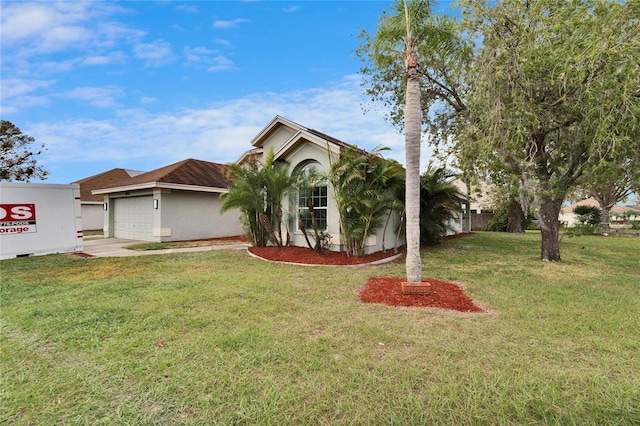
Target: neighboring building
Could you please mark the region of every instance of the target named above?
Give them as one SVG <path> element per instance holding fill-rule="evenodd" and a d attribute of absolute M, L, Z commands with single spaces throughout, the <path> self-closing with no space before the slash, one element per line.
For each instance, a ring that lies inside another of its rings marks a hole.
<path fill-rule="evenodd" d="M 285 161 L 289 163 L 291 172 L 307 169 L 314 168 L 320 173 L 328 173 L 330 166 L 330 161 L 340 156 L 343 151 L 353 146 L 316 130 L 308 128 L 277 115 L 251 142 L 255 149 L 244 154 L 239 162 L 245 161 L 250 158 L 265 156 L 273 149 L 274 161 Z M 316 216 L 322 228 L 332 236 L 332 249 L 339 252 L 343 249 L 341 239 L 339 217 L 332 189 L 329 185 L 316 188 L 313 193 Z M 307 246 L 303 235 L 298 226 L 298 218 L 305 213 L 306 207 L 304 200 L 298 200 L 298 205 L 290 205 L 286 199 L 283 210 L 290 212 L 290 217 L 288 225 L 292 238 L 292 244 L 298 246 Z M 380 227 L 366 241 L 365 253 L 372 253 L 382 249 L 384 227 Z M 388 226 L 384 238 L 386 247 L 393 247 L 396 239 L 396 232 L 401 223 L 398 215 L 393 215 L 391 222 Z M 404 237 L 398 244 L 404 244 Z"/>
<path fill-rule="evenodd" d="M 470 200 L 468 208 L 470 214 L 467 216 L 467 206 L 463 206 L 463 210 L 461 224 L 461 229 L 465 231 L 475 231 L 484 229 L 487 224 L 493 217 L 494 213 L 487 196 L 490 191 L 489 184 L 481 182 L 479 185 L 471 185 L 470 189 L 462 179 L 456 178 L 452 182 L 459 190 L 462 195 Z"/>
<path fill-rule="evenodd" d="M 570 227 L 575 227 L 577 220 L 577 216 L 574 212 L 575 207 L 583 206 L 596 207 L 600 209 L 599 203 L 594 198 L 588 198 L 562 208 L 559 215 L 559 220 L 563 226 Z M 635 216 L 631 217 L 630 220 L 640 220 L 640 206 L 624 205 L 614 205 L 610 211 L 610 224 L 615 226 L 617 221 L 616 214 L 621 214 L 633 209 L 638 212 Z"/>
<path fill-rule="evenodd" d="M 227 165 L 192 159 L 188 159 L 152 171 L 133 176 L 92 191 L 94 195 L 103 197 L 103 222 L 104 236 L 155 242 L 160 242 L 203 239 L 241 235 L 243 231 L 239 218 L 239 211 L 233 210 L 222 214 L 220 210 L 221 204 L 219 197 L 228 191 L 230 181 L 227 175 Z"/>
<path fill-rule="evenodd" d="M 103 229 L 104 221 L 103 207 L 104 203 L 104 196 L 92 193 L 93 190 L 104 188 L 110 186 L 115 183 L 120 182 L 145 172 L 140 171 L 126 170 L 121 168 L 117 168 L 92 176 L 73 182 L 80 185 L 81 208 L 82 214 L 82 230 L 99 230 Z"/>

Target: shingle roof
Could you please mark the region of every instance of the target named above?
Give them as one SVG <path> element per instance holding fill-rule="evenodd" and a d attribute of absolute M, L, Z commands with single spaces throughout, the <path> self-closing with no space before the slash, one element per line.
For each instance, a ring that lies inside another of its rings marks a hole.
<path fill-rule="evenodd" d="M 324 139 L 330 142 L 345 148 L 352 148 L 364 153 L 367 152 L 359 148 L 355 145 L 349 144 L 345 142 L 324 133 L 314 129 L 307 128 L 306 131 L 309 133 Z"/>
<path fill-rule="evenodd" d="M 156 182 L 168 183 L 218 188 L 228 188 L 231 182 L 227 175 L 228 165 L 193 159 L 187 159 L 152 171 L 150 171 L 136 176 L 124 181 L 117 182 L 111 185 L 102 187 L 101 189 L 142 184 Z"/>
<path fill-rule="evenodd" d="M 125 182 L 135 176 L 145 172 L 129 170 L 127 170 L 120 168 L 116 168 L 111 170 L 72 182 L 80 185 L 80 193 L 81 201 L 97 201 L 102 202 L 105 196 L 101 195 L 96 195 L 92 194 L 92 190 L 115 186 L 119 183 Z"/>

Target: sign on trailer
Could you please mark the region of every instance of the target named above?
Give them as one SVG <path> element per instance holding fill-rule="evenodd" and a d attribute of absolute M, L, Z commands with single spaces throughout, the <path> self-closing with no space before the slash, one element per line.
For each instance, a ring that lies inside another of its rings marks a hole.
<path fill-rule="evenodd" d="M 35 204 L 0 204 L 0 234 L 30 233 L 37 232 L 36 223 L 36 219 Z"/>

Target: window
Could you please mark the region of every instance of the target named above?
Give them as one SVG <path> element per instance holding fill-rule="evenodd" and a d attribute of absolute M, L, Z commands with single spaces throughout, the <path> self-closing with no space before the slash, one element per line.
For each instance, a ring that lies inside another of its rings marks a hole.
<path fill-rule="evenodd" d="M 300 193 L 299 198 L 298 210 L 300 219 L 303 223 L 306 229 L 313 230 L 312 219 L 309 209 L 309 203 L 311 200 L 315 217 L 317 228 L 320 230 L 327 230 L 327 186 L 319 186 L 313 188 L 309 191 Z"/>

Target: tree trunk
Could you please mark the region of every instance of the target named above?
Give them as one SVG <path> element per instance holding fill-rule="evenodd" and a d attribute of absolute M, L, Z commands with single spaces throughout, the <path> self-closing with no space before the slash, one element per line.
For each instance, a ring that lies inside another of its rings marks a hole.
<path fill-rule="evenodd" d="M 271 239 L 276 246 L 280 247 L 282 246 L 281 241 L 280 241 L 275 233 L 267 216 L 265 213 L 259 213 L 259 219 L 262 226 L 269 235 Z"/>
<path fill-rule="evenodd" d="M 559 215 L 562 204 L 562 200 L 549 197 L 541 197 L 538 215 L 540 223 L 542 237 L 541 248 L 541 259 L 544 261 L 560 261 L 559 228 Z"/>
<path fill-rule="evenodd" d="M 607 231 L 610 227 L 610 211 L 612 207 L 613 206 L 602 206 L 602 210 L 601 215 L 602 213 L 601 222 L 602 228 Z"/>
<path fill-rule="evenodd" d="M 506 231 L 510 233 L 524 233 L 522 226 L 524 215 L 521 205 L 519 201 L 512 197 L 511 198 L 508 208 L 508 212 L 507 227 Z"/>
<path fill-rule="evenodd" d="M 470 207 L 471 201 L 471 183 L 468 181 L 464 183 L 467 187 L 467 200 L 465 208 L 465 212 L 467 220 L 465 226 L 466 224 L 466 230 L 467 232 L 471 232 L 471 205 Z"/>
<path fill-rule="evenodd" d="M 408 80 L 407 80 L 404 121 L 406 158 L 406 190 L 405 194 L 406 212 L 406 235 L 407 243 L 406 266 L 406 281 L 410 283 L 422 283 L 422 268 L 420 254 L 420 158 L 421 122 L 420 87 L 418 78 L 416 57 L 412 45 L 408 42 L 407 49 L 406 69 Z"/>

